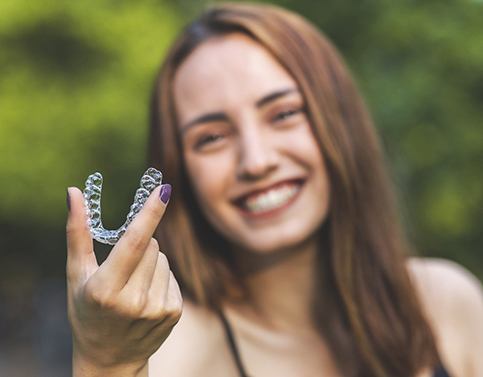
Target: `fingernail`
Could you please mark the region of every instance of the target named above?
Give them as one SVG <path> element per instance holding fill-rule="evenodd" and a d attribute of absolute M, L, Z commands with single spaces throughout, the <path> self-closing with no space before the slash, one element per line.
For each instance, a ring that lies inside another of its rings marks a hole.
<path fill-rule="evenodd" d="M 165 204 L 167 204 L 170 198 L 171 194 L 172 188 L 170 184 L 164 184 L 161 186 L 160 197 L 161 201 Z"/>
<path fill-rule="evenodd" d="M 69 212 L 70 210 L 70 197 L 68 189 L 66 191 L 66 202 L 68 210 Z"/>

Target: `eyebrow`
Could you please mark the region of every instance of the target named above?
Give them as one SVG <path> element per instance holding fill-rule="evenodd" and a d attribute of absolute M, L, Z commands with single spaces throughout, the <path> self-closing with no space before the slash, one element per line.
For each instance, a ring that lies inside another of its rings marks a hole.
<path fill-rule="evenodd" d="M 181 129 L 181 133 L 183 134 L 189 129 L 197 125 L 198 125 L 215 121 L 225 121 L 229 120 L 227 115 L 222 112 L 215 112 L 202 115 L 198 117 L 184 125 Z M 292 87 L 294 88 L 287 88 L 275 91 L 264 96 L 255 102 L 255 107 L 260 108 L 271 102 L 275 101 L 276 99 L 280 98 L 289 94 L 298 92 L 298 88 Z"/>

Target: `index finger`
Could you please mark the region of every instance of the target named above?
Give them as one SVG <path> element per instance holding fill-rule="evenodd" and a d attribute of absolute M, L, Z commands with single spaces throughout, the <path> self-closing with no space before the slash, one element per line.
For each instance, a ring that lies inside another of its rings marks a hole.
<path fill-rule="evenodd" d="M 108 257 L 99 269 L 99 273 L 107 277 L 105 282 L 116 290 L 122 289 L 140 261 L 165 211 L 171 192 L 171 185 L 167 184 L 163 184 L 153 191 L 141 210 L 128 227 L 125 233 L 120 239 L 112 250 Z"/>

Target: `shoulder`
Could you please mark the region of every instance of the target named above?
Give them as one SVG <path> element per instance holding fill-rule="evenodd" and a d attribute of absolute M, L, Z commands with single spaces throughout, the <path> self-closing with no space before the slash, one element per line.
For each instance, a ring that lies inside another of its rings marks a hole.
<path fill-rule="evenodd" d="M 224 347 L 225 341 L 223 328 L 217 316 L 210 309 L 197 305 L 190 301 L 184 300 L 181 318 L 174 327 L 171 333 L 162 345 L 149 359 L 149 376 L 154 377 L 184 377 L 197 376 L 209 371 L 211 375 L 217 375 L 217 369 L 224 366 L 219 365 L 220 361 L 230 359 L 225 357 L 219 357 L 221 353 L 226 352 Z"/>
<path fill-rule="evenodd" d="M 407 265 L 409 273 L 417 292 L 427 317 L 434 331 L 443 359 L 455 376 L 479 376 L 483 371 L 483 365 L 479 357 L 483 352 L 483 292 L 481 282 L 464 267 L 449 260 L 433 258 L 410 258 Z"/>
<path fill-rule="evenodd" d="M 418 291 L 424 301 L 430 301 L 431 304 L 436 304 L 440 310 L 443 304 L 445 310 L 451 310 L 455 304 L 460 304 L 474 306 L 476 310 L 483 299 L 482 288 L 481 284 L 477 278 L 464 267 L 450 260 L 435 258 L 410 258 L 407 265 L 410 276 Z"/>

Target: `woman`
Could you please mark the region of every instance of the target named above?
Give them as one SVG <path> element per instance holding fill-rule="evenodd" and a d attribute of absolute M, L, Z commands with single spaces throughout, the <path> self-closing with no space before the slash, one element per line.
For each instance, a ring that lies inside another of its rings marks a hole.
<path fill-rule="evenodd" d="M 423 377 L 432 376 L 475 377 L 483 375 L 483 365 L 477 356 L 483 352 L 483 302 L 479 282 L 464 269 L 448 261 L 408 259 L 409 248 L 398 221 L 395 201 L 385 168 L 381 148 L 368 114 L 344 64 L 331 44 L 310 24 L 297 15 L 269 5 L 216 5 L 183 31 L 169 53 L 159 75 L 153 100 L 149 152 L 151 165 L 160 168 L 177 192 L 155 236 L 151 239 L 171 194 L 171 185 L 158 187 L 103 264 L 98 267 L 85 221 L 81 191 L 69 188 L 68 259 L 69 314 L 74 338 L 74 376 L 148 376 L 159 376 L 360 376 Z"/>

